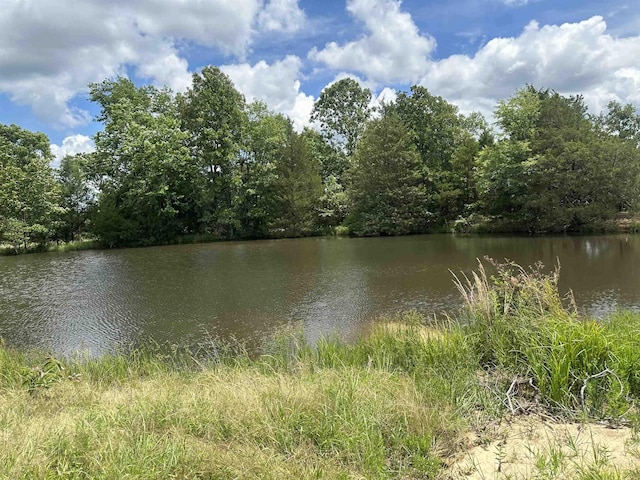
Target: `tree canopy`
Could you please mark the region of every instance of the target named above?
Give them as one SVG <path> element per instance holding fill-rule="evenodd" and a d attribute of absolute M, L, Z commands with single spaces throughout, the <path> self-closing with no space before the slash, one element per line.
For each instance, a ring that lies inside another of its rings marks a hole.
<path fill-rule="evenodd" d="M 52 158 L 48 139 L 44 134 L 31 132 L 16 125 L 0 125 L 0 239 L 11 244 L 16 248 L 29 242 L 45 243 L 52 233 L 57 217 L 61 212 L 59 188 L 50 165 Z"/>
<path fill-rule="evenodd" d="M 312 118 L 317 128 L 296 132 L 291 120 L 260 102 L 247 103 L 228 77 L 216 67 L 207 67 L 193 76 L 191 87 L 178 96 L 166 88 L 138 86 L 124 77 L 89 85 L 89 97 L 100 108 L 96 119 L 103 127 L 95 136 L 95 152 L 64 157 L 54 171 L 48 137 L 13 125 L 0 125 L 0 241 L 16 248 L 57 240 L 96 239 L 106 246 L 141 245 L 171 242 L 188 235 L 226 239 L 314 235 L 347 225 L 353 235 L 395 235 L 466 228 L 527 233 L 583 231 L 602 227 L 620 212 L 636 213 L 640 207 L 640 117 L 633 106 L 612 101 L 600 115 L 589 114 L 582 96 L 564 96 L 555 91 L 526 86 L 495 105 L 496 130 L 491 128 L 480 114 L 461 115 L 457 107 L 421 86 L 415 86 L 375 112 L 371 107 L 371 92 L 352 79 L 342 79 L 324 90 L 314 105 Z"/>

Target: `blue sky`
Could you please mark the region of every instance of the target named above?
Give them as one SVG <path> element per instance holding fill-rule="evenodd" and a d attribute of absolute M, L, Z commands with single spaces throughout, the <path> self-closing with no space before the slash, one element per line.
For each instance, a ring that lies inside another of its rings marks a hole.
<path fill-rule="evenodd" d="M 289 115 L 299 129 L 306 125 L 313 102 L 326 85 L 349 74 L 373 90 L 376 99 L 393 100 L 395 93 L 418 83 L 458 105 L 463 112 L 479 111 L 489 116 L 496 102 L 528 83 L 569 94 L 582 93 L 593 112 L 600 111 L 611 99 L 640 106 L 640 5 L 626 0 L 453 0 L 449 1 L 387 0 L 110 0 L 0 0 L 0 117 L 1 122 L 47 133 L 57 156 L 92 149 L 91 136 L 101 127 L 92 120 L 97 110 L 86 99 L 86 84 L 125 74 L 138 83 L 167 84 L 178 92 L 188 87 L 191 73 L 209 64 L 220 66 L 249 100 L 264 99 L 271 108 Z"/>

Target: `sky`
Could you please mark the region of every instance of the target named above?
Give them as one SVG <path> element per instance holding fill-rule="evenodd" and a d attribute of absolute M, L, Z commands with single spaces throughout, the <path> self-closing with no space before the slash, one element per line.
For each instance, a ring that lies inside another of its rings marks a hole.
<path fill-rule="evenodd" d="M 92 150 L 92 137 L 102 126 L 94 121 L 98 109 L 87 98 L 87 84 L 126 75 L 138 85 L 168 86 L 178 93 L 189 87 L 192 74 L 207 65 L 219 66 L 249 101 L 262 100 L 273 110 L 289 115 L 298 130 L 309 124 L 310 111 L 323 88 L 348 75 L 372 90 L 375 100 L 394 100 L 396 93 L 420 84 L 458 106 L 463 113 L 478 111 L 490 118 L 497 100 L 507 98 L 527 84 L 553 89 L 563 94 L 582 94 L 593 113 L 601 112 L 612 99 L 640 107 L 640 4 L 634 0 L 174 0 L 0 0 L 0 122 L 47 133 L 58 161 L 64 155 Z"/>

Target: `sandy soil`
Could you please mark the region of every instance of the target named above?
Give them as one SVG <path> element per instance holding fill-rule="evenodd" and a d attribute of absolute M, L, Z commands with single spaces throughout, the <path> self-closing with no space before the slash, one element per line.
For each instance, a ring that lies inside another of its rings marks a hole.
<path fill-rule="evenodd" d="M 591 478 L 596 473 L 601 475 L 620 474 L 621 478 L 640 478 L 640 435 L 629 428 L 616 428 L 595 424 L 557 423 L 534 416 L 523 416 L 504 420 L 499 424 L 489 427 L 486 432 L 469 439 L 470 448 L 452 460 L 445 478 L 453 480 L 520 479 L 567 479 L 585 477 Z"/>

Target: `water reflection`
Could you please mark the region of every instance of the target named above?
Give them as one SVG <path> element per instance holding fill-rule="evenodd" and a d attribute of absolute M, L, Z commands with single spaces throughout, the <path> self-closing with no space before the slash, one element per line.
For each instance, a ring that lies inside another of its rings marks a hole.
<path fill-rule="evenodd" d="M 482 237 L 420 236 L 398 238 L 350 239 L 311 239 L 226 243 L 112 251 L 77 252 L 0 258 L 0 334 L 10 346 L 46 348 L 58 354 L 70 354 L 83 348 L 95 355 L 153 340 L 157 342 L 194 343 L 208 336 L 242 339 L 255 349 L 267 336 L 289 324 L 299 324 L 312 342 L 326 334 L 353 335 L 375 318 L 413 308 L 428 313 L 450 310 L 459 304 L 449 270 L 468 272 L 477 266 L 477 259 L 488 255 L 498 260 L 509 258 L 525 266 L 540 261 L 549 266 L 561 262 L 561 291 L 573 290 L 580 309 L 592 315 L 602 315 L 620 308 L 640 309 L 640 236 L 544 237 Z"/>

